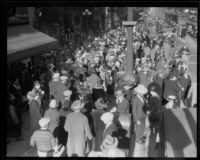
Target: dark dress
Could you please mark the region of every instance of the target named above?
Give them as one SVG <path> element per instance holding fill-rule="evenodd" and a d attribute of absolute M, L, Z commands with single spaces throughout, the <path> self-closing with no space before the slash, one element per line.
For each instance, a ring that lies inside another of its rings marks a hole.
<path fill-rule="evenodd" d="M 93 111 L 92 110 L 91 114 L 93 118 L 94 122 L 94 131 L 95 135 L 94 140 L 95 145 L 94 147 L 94 151 L 101 151 L 101 146 L 103 138 L 103 132 L 105 128 L 105 125 L 101 119 L 100 119 L 103 113 L 105 113 L 105 111 L 97 109 Z"/>
<path fill-rule="evenodd" d="M 30 118 L 30 132 L 34 132 L 36 130 L 40 128 L 39 125 L 38 121 L 42 118 L 41 111 L 40 113 L 40 108 L 38 102 L 35 100 L 33 100 L 29 102 L 29 106 Z"/>

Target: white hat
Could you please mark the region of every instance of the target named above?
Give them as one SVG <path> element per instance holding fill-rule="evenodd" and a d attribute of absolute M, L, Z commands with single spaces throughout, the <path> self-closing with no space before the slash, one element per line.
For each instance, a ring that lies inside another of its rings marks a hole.
<path fill-rule="evenodd" d="M 71 90 L 67 90 L 63 92 L 63 94 L 66 98 L 67 97 L 71 96 L 72 92 Z"/>
<path fill-rule="evenodd" d="M 50 102 L 49 107 L 52 108 L 57 108 L 58 105 L 57 104 L 56 100 L 54 99 L 53 98 Z"/>
<path fill-rule="evenodd" d="M 63 80 L 67 80 L 69 78 L 66 76 L 61 76 L 60 79 Z"/>
<path fill-rule="evenodd" d="M 74 63 L 73 62 L 71 58 L 67 59 L 68 60 L 64 63 L 70 64 Z"/>
<path fill-rule="evenodd" d="M 142 63 L 144 63 L 146 61 L 146 57 L 142 57 L 144 58 L 141 58 Z"/>
<path fill-rule="evenodd" d="M 55 79 L 59 79 L 60 75 L 60 73 L 54 73 L 52 78 Z"/>
<path fill-rule="evenodd" d="M 144 85 L 140 84 L 133 90 L 136 92 L 140 94 L 145 94 L 149 91 L 147 89 Z"/>
<path fill-rule="evenodd" d="M 175 100 L 176 98 L 176 96 L 172 95 L 170 95 L 166 98 L 169 100 Z"/>
<path fill-rule="evenodd" d="M 120 62 L 118 61 L 116 61 L 115 66 L 120 66 Z"/>
<path fill-rule="evenodd" d="M 41 128 L 45 127 L 46 125 L 50 123 L 50 118 L 48 117 L 44 117 L 39 120 L 39 124 Z"/>
<path fill-rule="evenodd" d="M 101 119 L 102 121 L 109 122 L 113 121 L 114 116 L 111 112 L 107 112 L 103 114 L 102 113 Z"/>

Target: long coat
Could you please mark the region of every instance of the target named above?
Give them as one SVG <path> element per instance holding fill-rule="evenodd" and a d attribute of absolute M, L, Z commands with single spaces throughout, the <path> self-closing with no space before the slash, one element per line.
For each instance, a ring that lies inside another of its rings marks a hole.
<path fill-rule="evenodd" d="M 145 103 L 140 100 L 138 96 L 136 96 L 133 98 L 132 105 L 132 109 L 133 117 L 135 121 L 140 121 L 141 124 L 139 125 L 136 124 L 136 141 L 139 141 L 141 137 L 142 138 L 143 137 L 145 126 L 146 115 L 144 111 L 144 107 Z"/>
<path fill-rule="evenodd" d="M 57 89 L 60 85 L 61 82 L 59 81 L 50 81 L 49 84 L 50 96 L 52 96 L 57 100 L 55 101 L 59 102 L 59 98 Z"/>
<path fill-rule="evenodd" d="M 67 116 L 67 118 L 65 122 L 64 129 L 68 132 L 68 136 L 67 149 L 68 156 L 70 156 L 74 153 L 81 157 L 85 156 L 85 146 L 87 138 L 92 139 L 92 135 L 90 130 L 88 120 L 86 116 L 79 112 L 73 112 Z"/>
<path fill-rule="evenodd" d="M 100 119 L 102 114 L 106 112 L 102 110 L 96 109 L 97 110 L 93 110 L 91 113 L 92 116 L 94 121 L 94 129 L 95 133 L 94 142 L 95 144 L 94 151 L 101 151 L 101 146 L 103 138 L 103 132 L 105 128 L 105 125 L 101 119 Z"/>
<path fill-rule="evenodd" d="M 50 124 L 49 129 L 53 134 L 55 129 L 57 126 L 58 128 L 59 122 L 59 115 L 60 115 L 58 110 L 57 109 L 53 109 L 49 108 L 50 109 L 46 110 L 44 117 L 49 117 L 50 119 Z"/>
<path fill-rule="evenodd" d="M 65 85 L 66 84 L 60 83 L 57 87 L 56 97 L 55 98 L 58 103 L 62 103 L 62 101 L 63 101 L 65 97 L 64 98 L 63 92 L 68 89 Z"/>
<path fill-rule="evenodd" d="M 185 89 L 182 91 L 181 92 L 181 97 L 183 100 L 186 99 L 189 88 L 191 84 L 191 79 L 189 75 L 186 76 L 186 78 L 184 75 L 180 76 L 179 80 L 179 83 L 181 86 L 182 87 Z"/>
<path fill-rule="evenodd" d="M 32 132 L 40 128 L 38 122 L 41 118 L 42 116 L 40 111 L 40 107 L 38 102 L 35 100 L 33 100 L 29 102 L 29 106 L 30 118 L 30 131 Z"/>

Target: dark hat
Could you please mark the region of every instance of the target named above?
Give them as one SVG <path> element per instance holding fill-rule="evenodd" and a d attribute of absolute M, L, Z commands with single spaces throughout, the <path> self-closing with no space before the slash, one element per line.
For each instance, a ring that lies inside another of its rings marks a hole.
<path fill-rule="evenodd" d="M 105 104 L 103 98 L 99 98 L 95 103 L 95 107 L 98 109 L 103 109 L 107 107 L 107 106 L 106 102 Z"/>
<path fill-rule="evenodd" d="M 179 73 L 177 70 L 178 69 L 174 69 L 170 71 L 169 74 L 169 78 L 176 77 L 178 77 Z"/>
<path fill-rule="evenodd" d="M 34 86 L 38 84 L 40 85 L 40 83 L 37 79 L 35 82 L 34 80 Z"/>

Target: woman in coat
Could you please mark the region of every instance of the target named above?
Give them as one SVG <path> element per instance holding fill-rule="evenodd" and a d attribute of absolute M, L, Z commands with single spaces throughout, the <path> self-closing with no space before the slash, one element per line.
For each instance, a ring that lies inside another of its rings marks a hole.
<path fill-rule="evenodd" d="M 38 122 L 41 119 L 42 115 L 41 115 L 39 103 L 38 104 L 39 95 L 38 95 L 34 92 L 30 91 L 32 92 L 28 92 L 27 97 L 29 101 L 29 105 L 30 119 L 30 131 L 31 133 L 40 128 Z"/>
<path fill-rule="evenodd" d="M 58 110 L 57 109 L 58 105 L 55 99 L 52 99 L 50 102 L 49 107 L 51 107 L 47 110 L 46 111 L 44 117 L 49 117 L 50 119 L 50 124 L 49 129 L 54 135 L 54 132 L 55 128 L 59 126 L 59 115 L 60 115 Z"/>
<path fill-rule="evenodd" d="M 68 157 L 71 157 L 74 153 L 78 155 L 79 157 L 83 157 L 85 156 L 85 152 L 86 144 L 87 139 L 91 140 L 93 137 L 90 130 L 88 121 L 87 117 L 80 112 L 80 109 L 83 108 L 83 105 L 80 100 L 77 100 L 72 103 L 71 108 L 74 112 L 70 113 L 67 117 L 66 121 L 65 122 L 64 129 L 68 132 L 67 151 Z"/>

